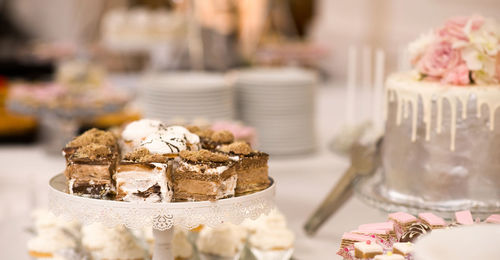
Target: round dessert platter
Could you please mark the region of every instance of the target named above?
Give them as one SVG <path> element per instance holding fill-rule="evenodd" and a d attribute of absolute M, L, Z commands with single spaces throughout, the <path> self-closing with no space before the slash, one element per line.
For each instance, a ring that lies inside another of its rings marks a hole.
<path fill-rule="evenodd" d="M 408 212 L 412 214 L 417 214 L 424 211 L 433 211 L 446 218 L 451 219 L 455 211 L 466 210 L 470 210 L 476 217 L 485 218 L 490 215 L 500 212 L 500 205 L 477 201 L 465 200 L 460 203 L 432 202 L 428 202 L 401 194 L 391 190 L 384 183 L 384 173 L 382 167 L 380 167 L 372 176 L 365 177 L 356 182 L 354 189 L 356 194 L 366 203 L 372 206 L 387 212 L 394 212 L 401 211 Z"/>
<path fill-rule="evenodd" d="M 136 202 L 129 202 L 95 199 L 68 194 L 66 180 L 62 173 L 53 177 L 49 182 L 49 207 L 54 214 L 78 220 L 85 224 L 98 222 L 108 226 L 123 225 L 128 228 L 135 229 L 152 226 L 155 240 L 153 260 L 173 260 L 172 250 L 173 226 L 179 226 L 190 229 L 203 225 L 214 227 L 227 221 L 237 225 L 249 218 L 254 220 L 263 214 L 267 214 L 274 208 L 275 184 L 274 180 L 270 178 L 271 184 L 267 189 L 246 195 L 214 201 L 160 203 Z"/>

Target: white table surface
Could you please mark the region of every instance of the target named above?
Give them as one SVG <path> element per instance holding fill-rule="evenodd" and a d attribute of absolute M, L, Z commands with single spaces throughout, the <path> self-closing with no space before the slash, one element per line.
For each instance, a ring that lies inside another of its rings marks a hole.
<path fill-rule="evenodd" d="M 347 204 L 322 227 L 315 237 L 311 238 L 305 235 L 302 228 L 305 222 L 333 186 L 341 174 L 348 165 L 347 159 L 328 152 L 327 147 L 335 132 L 342 125 L 344 114 L 344 93 L 343 89 L 327 86 L 319 87 L 316 113 L 319 144 L 318 151 L 312 155 L 283 158 L 277 157 L 270 159 L 270 175 L 274 177 L 277 182 L 277 204 L 287 217 L 290 226 L 297 236 L 294 257 L 298 259 L 342 259 L 335 254 L 339 247 L 341 237 L 344 232 L 355 229 L 359 224 L 386 220 L 386 214 L 368 206 L 355 197 L 350 199 Z M 30 259 L 27 254 L 26 242 L 30 234 L 25 230 L 29 227 L 31 210 L 37 207 L 47 207 L 47 187 L 49 178 L 58 173 L 62 172 L 65 166 L 63 157 L 47 155 L 39 145 L 0 145 L 0 259 L 15 259 L 19 260 Z"/>

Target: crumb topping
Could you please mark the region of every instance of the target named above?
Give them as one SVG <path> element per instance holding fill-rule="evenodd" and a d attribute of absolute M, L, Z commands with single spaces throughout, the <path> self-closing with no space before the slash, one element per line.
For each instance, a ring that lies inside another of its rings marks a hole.
<path fill-rule="evenodd" d="M 207 150 L 192 151 L 188 151 L 186 150 L 179 153 L 180 157 L 186 160 L 193 162 L 225 162 L 229 160 L 229 157 L 226 155 L 218 153 L 214 153 Z"/>
<path fill-rule="evenodd" d="M 192 133 L 196 133 L 195 134 L 200 131 L 201 131 L 201 128 L 199 126 L 193 125 L 189 125 L 184 127 L 186 128 L 186 129 Z"/>
<path fill-rule="evenodd" d="M 234 136 L 230 131 L 226 130 L 223 130 L 214 132 L 213 133 L 211 136 L 212 141 L 213 141 L 217 143 L 230 143 L 234 141 Z"/>
<path fill-rule="evenodd" d="M 93 144 L 100 144 L 106 146 L 112 146 L 116 145 L 116 138 L 111 132 L 107 131 L 100 130 L 95 128 L 92 128 L 81 135 L 75 138 L 66 145 L 66 147 L 79 147 L 88 145 Z"/>
<path fill-rule="evenodd" d="M 241 141 L 237 141 L 228 145 L 223 145 L 218 149 L 221 151 L 226 153 L 230 153 L 242 155 L 247 155 L 253 152 L 252 147 L 251 149 L 250 145 L 245 142 Z"/>
<path fill-rule="evenodd" d="M 124 156 L 124 160 L 143 163 L 158 162 L 164 162 L 168 161 L 168 156 L 160 154 L 154 154 L 149 152 L 149 150 L 143 147 L 139 147 L 134 150 L 133 151 L 128 153 Z"/>
<path fill-rule="evenodd" d="M 87 145 L 79 147 L 76 151 L 74 155 L 75 158 L 87 158 L 91 160 L 94 160 L 107 157 L 111 155 L 112 155 L 112 151 L 107 146 L 100 144 L 92 143 Z"/>

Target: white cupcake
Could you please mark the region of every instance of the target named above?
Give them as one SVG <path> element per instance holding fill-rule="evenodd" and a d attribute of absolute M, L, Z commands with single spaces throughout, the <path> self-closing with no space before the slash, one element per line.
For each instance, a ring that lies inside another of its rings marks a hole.
<path fill-rule="evenodd" d="M 189 241 L 187 235 L 188 235 L 187 231 L 184 230 L 176 227 L 174 230 L 174 235 L 172 243 L 173 255 L 175 260 L 185 260 L 190 259 L 193 255 L 193 247 Z"/>
<path fill-rule="evenodd" d="M 138 241 L 134 238 L 131 232 L 122 226 L 117 226 L 113 228 L 108 228 L 100 224 L 96 223 L 91 225 L 85 226 L 82 229 L 82 244 L 91 254 L 93 258 L 104 260 L 143 260 L 148 252 L 139 245 Z"/>
<path fill-rule="evenodd" d="M 281 227 L 269 228 L 259 228 L 250 238 L 249 243 L 251 251 L 258 260 L 286 260 L 290 259 L 293 253 L 294 235 L 291 231 L 286 228 Z"/>
<path fill-rule="evenodd" d="M 37 236 L 29 240 L 27 245 L 29 254 L 35 258 L 46 259 L 50 259 L 54 256 L 57 251 L 65 249 L 73 249 L 77 247 L 77 242 L 72 235 L 59 228 L 53 228 L 49 229 L 45 229 L 37 234 Z"/>
<path fill-rule="evenodd" d="M 247 219 L 240 225 L 245 228 L 250 234 L 254 234 L 258 228 L 271 226 L 272 227 L 281 227 L 286 228 L 287 224 L 285 216 L 277 209 L 276 208 L 272 210 L 266 215 L 264 214 L 255 220 Z"/>
<path fill-rule="evenodd" d="M 287 227 L 286 219 L 283 214 L 276 209 L 274 209 L 267 215 L 263 215 L 254 221 L 247 221 L 242 225 L 251 233 L 248 245 L 253 255 L 259 260 L 281 260 L 290 259 L 293 252 L 293 247 L 295 236 Z"/>
<path fill-rule="evenodd" d="M 229 223 L 225 223 L 215 228 L 206 227 L 201 230 L 196 243 L 199 251 L 201 260 L 233 260 L 238 259 L 244 246 L 246 236 L 246 232 L 244 228 Z"/>
<path fill-rule="evenodd" d="M 38 209 L 32 212 L 32 217 L 34 221 L 34 231 L 37 233 L 42 233 L 44 230 L 56 228 L 62 229 L 74 236 L 74 239 L 80 239 L 80 230 L 81 226 L 78 221 L 68 221 L 62 217 L 58 217 L 53 214 L 47 210 L 43 209 Z"/>

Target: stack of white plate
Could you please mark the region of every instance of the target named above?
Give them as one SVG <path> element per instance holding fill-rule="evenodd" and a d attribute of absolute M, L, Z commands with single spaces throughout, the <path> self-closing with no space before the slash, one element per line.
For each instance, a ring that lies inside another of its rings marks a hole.
<path fill-rule="evenodd" d="M 315 133 L 315 117 L 314 113 L 315 101 L 315 92 L 317 77 L 315 73 L 307 70 L 295 68 L 257 68 L 235 72 L 234 79 L 237 91 L 240 119 L 257 129 L 259 148 L 269 153 L 282 155 L 303 153 L 312 151 L 316 148 Z"/>
<path fill-rule="evenodd" d="M 139 100 L 144 110 L 145 117 L 158 119 L 167 122 L 183 120 L 190 121 L 202 119 L 210 121 L 215 120 L 229 120 L 233 118 L 235 113 L 233 88 L 228 82 L 223 74 L 196 72 L 177 72 L 168 74 L 150 75 L 145 76 L 140 85 L 140 96 Z"/>

